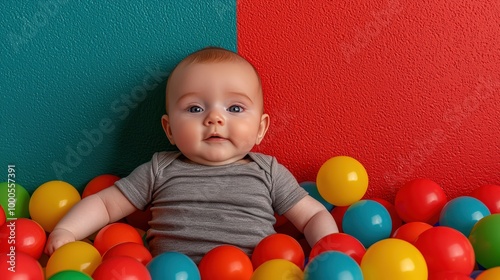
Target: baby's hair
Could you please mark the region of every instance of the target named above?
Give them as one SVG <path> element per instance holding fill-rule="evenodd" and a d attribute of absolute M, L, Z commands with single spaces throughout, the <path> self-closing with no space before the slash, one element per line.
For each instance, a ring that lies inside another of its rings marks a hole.
<path fill-rule="evenodd" d="M 210 46 L 194 52 L 190 54 L 177 64 L 172 71 L 169 76 L 167 80 L 166 93 L 166 97 L 167 111 L 168 113 L 168 101 L 169 83 L 172 76 L 176 69 L 183 65 L 188 65 L 198 63 L 209 63 L 232 62 L 244 62 L 249 64 L 253 69 L 258 79 L 259 87 L 260 91 L 262 91 L 261 79 L 259 74 L 256 68 L 247 60 L 243 57 L 237 53 L 220 47 Z"/>

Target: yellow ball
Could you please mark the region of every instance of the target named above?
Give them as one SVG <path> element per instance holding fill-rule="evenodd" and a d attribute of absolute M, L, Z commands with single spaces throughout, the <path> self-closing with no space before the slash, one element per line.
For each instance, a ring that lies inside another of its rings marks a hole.
<path fill-rule="evenodd" d="M 426 262 L 423 256 L 417 248 L 410 243 L 401 239 L 389 238 L 377 242 L 368 248 L 362 259 L 360 266 L 365 280 L 399 280 L 403 279 L 408 280 L 427 280 L 428 276 L 428 271 Z"/>
<path fill-rule="evenodd" d="M 55 250 L 48 260 L 46 268 L 46 279 L 57 273 L 64 270 L 73 270 L 80 271 L 90 276 L 101 262 L 101 256 L 96 248 L 86 242 L 80 241 L 74 241 L 66 244 Z"/>
<path fill-rule="evenodd" d="M 46 232 L 51 232 L 59 221 L 75 204 L 81 200 L 79 192 L 70 184 L 62 181 L 49 181 L 39 186 L 32 195 L 29 204 L 29 210 L 31 218 L 42 226 Z"/>
<path fill-rule="evenodd" d="M 336 156 L 326 161 L 320 168 L 317 174 L 316 185 L 321 196 L 330 203 L 336 206 L 348 206 L 360 200 L 366 193 L 368 186 L 368 175 L 363 165 L 354 158 L 346 156 Z"/>
<path fill-rule="evenodd" d="M 476 280 L 496 280 L 500 279 L 500 267 L 492 267 L 494 268 L 490 268 L 481 273 L 477 276 Z"/>
<path fill-rule="evenodd" d="M 258 280 L 281 279 L 303 279 L 303 272 L 298 266 L 291 262 L 287 260 L 281 259 L 273 259 L 266 262 L 262 264 L 256 269 L 252 275 L 251 280 Z"/>

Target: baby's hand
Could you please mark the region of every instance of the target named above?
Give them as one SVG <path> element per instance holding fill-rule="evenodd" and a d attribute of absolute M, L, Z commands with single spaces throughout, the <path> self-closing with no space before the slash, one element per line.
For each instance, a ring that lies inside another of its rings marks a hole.
<path fill-rule="evenodd" d="M 50 256 L 57 249 L 67 243 L 76 241 L 74 234 L 67 230 L 59 228 L 60 229 L 54 229 L 49 236 L 47 242 L 45 249 L 45 253 Z"/>

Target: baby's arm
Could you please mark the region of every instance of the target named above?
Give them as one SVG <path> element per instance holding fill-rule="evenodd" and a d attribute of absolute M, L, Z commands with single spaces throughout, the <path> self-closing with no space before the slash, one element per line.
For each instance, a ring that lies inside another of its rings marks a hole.
<path fill-rule="evenodd" d="M 92 234 L 106 225 L 116 221 L 132 213 L 137 210 L 116 186 L 112 186 L 92 195 L 88 196 L 75 205 L 59 222 L 49 236 L 44 252 L 50 255 L 59 247 L 67 243 L 82 239 Z"/>
<path fill-rule="evenodd" d="M 307 196 L 302 199 L 284 214 L 287 219 L 294 224 L 297 229 L 304 233 L 306 239 L 311 247 L 324 236 L 338 232 L 337 226 L 332 216 L 321 203 L 310 196 Z"/>

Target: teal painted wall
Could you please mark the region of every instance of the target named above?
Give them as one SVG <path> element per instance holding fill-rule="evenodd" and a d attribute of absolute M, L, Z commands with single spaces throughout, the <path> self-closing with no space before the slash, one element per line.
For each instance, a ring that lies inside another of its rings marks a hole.
<path fill-rule="evenodd" d="M 44 182 L 57 179 L 67 181 L 81 191 L 89 180 L 98 175 L 108 173 L 124 176 L 141 163 L 147 161 L 155 151 L 172 149 L 161 129 L 160 118 L 164 111 L 164 86 L 169 73 L 180 59 L 190 52 L 208 45 L 217 45 L 236 51 L 236 2 L 232 0 L 196 1 L 181 1 L 154 0 L 146 1 L 66 1 L 51 0 L 29 1 L 0 1 L 1 40 L 0 45 L 0 113 L 0 181 L 7 181 L 7 165 L 15 164 L 16 181 L 31 193 Z"/>

